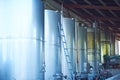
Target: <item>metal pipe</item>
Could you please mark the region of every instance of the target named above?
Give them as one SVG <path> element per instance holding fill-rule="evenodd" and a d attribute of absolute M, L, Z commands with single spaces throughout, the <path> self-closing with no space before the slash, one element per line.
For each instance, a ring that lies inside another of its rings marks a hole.
<path fill-rule="evenodd" d="M 63 18 L 63 27 L 65 34 L 65 39 L 66 37 L 68 51 L 70 56 L 70 60 L 72 64 L 73 73 L 77 72 L 76 71 L 76 67 L 75 65 L 76 63 L 74 50 L 75 48 L 75 20 L 72 18 Z M 62 66 L 63 64 L 62 68 L 63 74 L 68 76 L 68 78 L 72 77 L 74 77 L 69 74 L 71 72 L 68 71 L 67 64 L 65 59 L 62 59 Z M 62 56 L 63 54 L 63 58 L 65 58 L 65 55 L 63 51 Z"/>
<path fill-rule="evenodd" d="M 96 54 L 98 63 L 101 63 L 101 53 L 100 40 L 100 30 L 98 29 L 96 29 L 96 52 L 97 56 Z"/>
<path fill-rule="evenodd" d="M 78 57 L 79 59 L 78 54 L 78 31 L 79 25 L 80 23 L 76 21 L 75 24 L 75 41 L 76 53 L 76 72 L 79 72 L 79 68 L 78 61 L 79 60 Z"/>
<path fill-rule="evenodd" d="M 115 37 L 111 32 L 110 37 L 110 55 L 115 55 Z"/>
<path fill-rule="evenodd" d="M 99 71 L 98 67 L 99 69 L 100 57 L 101 57 L 100 52 L 100 34 L 97 24 L 96 20 L 93 24 L 94 32 L 94 50 L 95 50 L 94 54 L 95 62 L 94 67 L 95 65 L 94 69 L 95 67 L 95 73 L 98 74 L 99 73 L 98 69 Z"/>
<path fill-rule="evenodd" d="M 44 47 L 43 49 L 44 31 L 43 29 L 44 25 L 44 9 L 43 4 L 41 0 L 13 0 L 9 1 L 4 0 L 0 0 L 0 80 L 44 80 L 44 75 L 43 68 L 44 70 L 43 63 L 43 53 Z"/>
<path fill-rule="evenodd" d="M 59 12 L 51 10 L 45 10 L 45 64 L 46 66 L 45 71 L 46 69 L 45 76 L 45 80 L 55 80 L 57 79 L 62 80 L 61 67 L 61 56 L 60 52 L 61 48 L 60 43 L 61 45 L 60 41 L 61 41 L 60 37 L 59 26 L 60 22 L 61 24 L 60 19 L 61 21 L 60 17 L 61 17 Z"/>
<path fill-rule="evenodd" d="M 120 44 L 119 40 L 116 39 L 115 42 L 115 53 L 116 55 L 120 55 L 120 54 L 119 51 L 120 53 L 119 46 L 119 42 Z"/>

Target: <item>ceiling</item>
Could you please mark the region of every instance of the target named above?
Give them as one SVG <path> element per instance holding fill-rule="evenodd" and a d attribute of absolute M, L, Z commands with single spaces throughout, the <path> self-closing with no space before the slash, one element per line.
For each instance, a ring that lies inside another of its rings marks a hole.
<path fill-rule="evenodd" d="M 81 18 L 86 20 L 87 22 L 92 23 L 93 21 L 97 21 L 99 23 L 100 27 L 104 29 L 109 31 L 110 32 L 115 33 L 115 34 L 119 39 L 120 37 L 120 0 L 53 0 L 60 4 L 63 4 L 63 6 L 73 12 L 77 15 L 81 17 Z"/>

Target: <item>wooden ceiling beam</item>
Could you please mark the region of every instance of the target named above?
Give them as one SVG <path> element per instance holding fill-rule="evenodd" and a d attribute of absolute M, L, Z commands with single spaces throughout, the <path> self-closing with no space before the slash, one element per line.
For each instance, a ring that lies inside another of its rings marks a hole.
<path fill-rule="evenodd" d="M 110 24 L 100 24 L 101 27 L 111 27 L 113 30 L 120 31 L 120 30 L 118 30 L 119 27 L 120 27 L 119 25 L 110 25 Z M 116 29 L 117 29 L 117 30 Z"/>
<path fill-rule="evenodd" d="M 120 6 L 103 6 L 91 5 L 86 5 L 74 4 L 64 4 L 65 7 L 70 8 L 74 8 L 87 9 L 94 9 L 107 10 L 120 10 Z"/>
<path fill-rule="evenodd" d="M 71 11 L 75 13 L 75 14 L 79 16 L 83 19 L 89 22 L 91 25 L 92 23 L 92 21 L 88 21 L 89 20 L 93 20 L 93 21 L 97 20 L 98 21 L 111 20 L 115 20 L 120 21 L 120 19 L 119 18 L 107 17 L 103 17 L 93 16 L 83 15 L 80 13 L 76 12 L 76 11 L 71 9 Z M 120 26 L 119 25 L 115 25 L 105 24 L 102 23 L 101 28 L 102 26 L 105 27 L 109 27 L 116 28 L 120 28 Z"/>
<path fill-rule="evenodd" d="M 106 27 L 110 29 L 111 30 L 120 31 L 118 28 L 120 27 L 119 25 L 111 24 L 107 24 L 103 23 L 105 24 L 101 24 L 101 27 L 105 28 Z"/>
<path fill-rule="evenodd" d="M 86 19 L 96 20 L 100 20 L 98 21 L 105 20 L 109 20 L 120 21 L 120 18 L 112 17 L 108 17 L 96 16 L 92 15 L 90 16 L 86 15 L 82 15 L 82 16 L 84 19 L 88 18 Z M 81 16 L 80 15 L 80 17 L 81 17 Z"/>

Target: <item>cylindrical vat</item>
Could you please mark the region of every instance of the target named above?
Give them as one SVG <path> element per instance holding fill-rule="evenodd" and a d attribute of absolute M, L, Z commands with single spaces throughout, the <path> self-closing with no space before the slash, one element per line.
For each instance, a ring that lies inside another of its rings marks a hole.
<path fill-rule="evenodd" d="M 74 50 L 75 48 L 75 20 L 72 18 L 64 18 L 62 19 L 63 23 L 62 21 L 63 25 L 63 29 L 65 34 L 65 38 L 67 43 L 67 47 L 69 55 L 69 58 L 71 62 L 73 73 L 77 72 L 76 71 L 76 67 L 75 63 L 76 65 L 75 61 L 76 63 Z M 69 69 L 67 65 L 68 63 L 67 64 L 65 59 L 62 59 L 62 68 L 63 74 L 68 76 L 68 79 L 70 77 L 74 77 L 68 74 L 71 73 L 67 70 Z M 65 56 L 62 58 L 65 58 L 66 57 L 64 52 L 63 51 L 62 56 Z"/>
<path fill-rule="evenodd" d="M 102 62 L 104 62 L 103 57 L 106 55 L 110 55 L 110 34 L 107 33 L 109 32 L 103 31 L 100 32 L 101 37 L 100 41 L 101 39 L 101 58 Z"/>
<path fill-rule="evenodd" d="M 61 46 L 59 45 L 61 45 L 60 41 L 61 43 L 60 37 L 60 33 L 59 28 L 61 23 L 60 20 L 61 20 L 60 17 L 61 19 L 60 13 L 56 12 L 58 11 L 49 10 L 45 10 L 45 64 L 46 66 L 45 71 L 46 69 L 45 76 L 45 80 L 52 80 L 56 79 L 54 80 L 58 79 L 61 80 L 61 75 L 62 77 L 61 72 L 61 53 L 60 55 Z"/>
<path fill-rule="evenodd" d="M 93 68 L 94 71 L 95 67 L 95 37 L 93 36 L 95 36 L 94 32 L 95 34 L 94 29 L 95 28 L 87 28 L 87 44 L 88 58 L 88 62 Z"/>
<path fill-rule="evenodd" d="M 43 28 L 44 20 L 44 11 L 43 2 L 42 4 L 41 0 L 10 0 L 12 1 L 1 0 L 0 3 L 0 80 L 44 80 L 44 72 L 42 71 L 43 69 L 43 40 L 44 32 Z"/>
<path fill-rule="evenodd" d="M 85 26 L 81 25 L 80 24 L 77 28 L 77 73 L 76 77 L 78 80 L 82 78 L 87 78 L 88 69 L 87 64 L 88 64 L 87 55 L 87 30 Z"/>
<path fill-rule="evenodd" d="M 88 61 L 93 68 L 93 73 L 96 73 L 94 74 L 98 73 L 98 65 L 101 61 L 101 57 L 100 54 L 101 56 L 100 51 L 100 31 L 97 27 L 94 27 L 96 25 L 93 23 L 93 26 L 94 28 L 88 28 L 87 31 L 87 46 L 88 50 L 87 48 L 88 52 Z"/>
<path fill-rule="evenodd" d="M 78 46 L 78 71 L 79 73 L 83 72 L 87 72 L 87 66 L 86 68 L 87 60 L 87 29 L 84 28 L 86 27 L 80 27 L 82 26 L 78 27 L 78 44 L 77 42 Z"/>

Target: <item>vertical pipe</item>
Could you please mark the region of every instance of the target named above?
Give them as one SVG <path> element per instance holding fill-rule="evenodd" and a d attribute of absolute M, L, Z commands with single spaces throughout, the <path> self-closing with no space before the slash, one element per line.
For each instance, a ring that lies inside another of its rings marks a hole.
<path fill-rule="evenodd" d="M 78 64 L 78 34 L 79 22 L 78 23 L 76 18 L 75 25 L 75 56 L 76 54 L 75 58 L 76 62 L 75 60 L 76 66 L 76 74 L 75 75 L 77 79 L 77 74 L 79 69 Z"/>
<path fill-rule="evenodd" d="M 72 18 L 63 18 L 63 27 L 65 34 L 65 36 L 67 44 L 68 51 L 70 56 L 70 60 L 72 64 L 73 73 L 77 72 L 76 71 L 76 68 L 75 63 L 76 65 L 75 60 L 75 55 L 74 51 L 75 47 L 75 20 Z M 63 68 L 64 68 L 63 74 L 65 74 L 69 76 L 67 77 L 73 77 L 68 74 L 70 73 L 68 72 L 67 74 L 65 70 L 69 69 L 66 67 L 66 69 L 64 65 L 66 64 L 63 64 Z M 65 62 L 64 60 L 63 62 Z M 64 55 L 64 54 L 63 53 L 63 55 Z"/>
<path fill-rule="evenodd" d="M 115 53 L 115 35 L 113 33 L 112 42 L 112 49 L 113 55 L 117 55 Z"/>
<path fill-rule="evenodd" d="M 94 33 L 94 64 L 95 74 L 97 74 L 97 29 L 96 22 L 93 23 Z"/>
<path fill-rule="evenodd" d="M 75 24 L 75 40 L 76 52 L 76 72 L 80 72 L 79 71 L 78 58 L 79 58 L 78 55 L 78 33 L 79 29 L 78 31 L 79 26 L 79 22 L 76 21 Z"/>
<path fill-rule="evenodd" d="M 102 62 L 101 61 L 101 55 L 100 48 L 101 50 L 100 45 L 100 31 L 97 27 L 96 32 L 96 52 L 97 56 L 96 54 L 98 63 Z"/>
<path fill-rule="evenodd" d="M 12 1 L 4 0 L 0 0 L 0 80 L 44 80 L 44 72 L 42 71 L 43 67 L 43 50 L 44 50 L 43 46 L 44 30 L 43 32 L 44 26 L 43 28 L 44 20 L 44 11 L 43 2 L 42 4 L 41 0 L 10 0 Z"/>
<path fill-rule="evenodd" d="M 61 50 L 60 45 L 60 34 L 59 30 L 60 18 L 60 13 L 56 11 L 50 10 L 45 10 L 45 61 L 46 69 L 45 76 L 45 80 L 57 80 L 55 79 L 59 80 L 57 79 L 61 80 L 61 75 L 62 77 L 61 72 L 61 59 L 60 48 Z"/>
<path fill-rule="evenodd" d="M 112 34 L 110 32 L 110 55 L 112 55 Z"/>
<path fill-rule="evenodd" d="M 95 52 L 94 53 L 95 63 L 94 61 L 95 65 L 94 63 L 95 69 L 95 73 L 98 74 L 98 66 L 99 68 L 98 64 L 100 63 L 100 56 L 101 58 L 100 53 L 100 34 L 97 24 L 97 22 L 95 22 L 93 23 L 94 33 L 94 48 Z"/>
<path fill-rule="evenodd" d="M 116 38 L 115 43 L 115 53 L 116 55 L 120 55 L 120 54 L 119 51 L 120 53 L 119 47 L 119 43 L 120 43 Z"/>
<path fill-rule="evenodd" d="M 110 37 L 110 55 L 115 55 L 115 37 L 111 32 Z"/>

